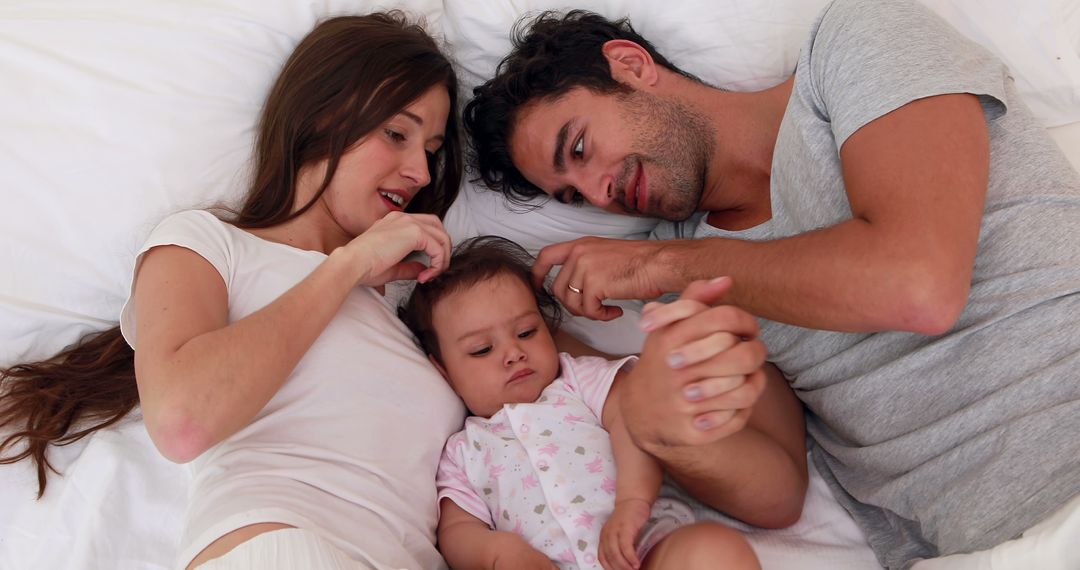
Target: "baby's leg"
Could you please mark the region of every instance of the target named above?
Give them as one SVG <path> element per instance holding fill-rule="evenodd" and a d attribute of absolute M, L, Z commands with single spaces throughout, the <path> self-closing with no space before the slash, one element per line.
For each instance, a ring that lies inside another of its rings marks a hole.
<path fill-rule="evenodd" d="M 720 568 L 727 570 L 760 570 L 761 566 L 749 543 L 740 532 L 720 524 L 711 522 L 702 522 L 682 527 L 662 539 L 647 555 L 643 564 L 643 570 L 712 570 Z"/>

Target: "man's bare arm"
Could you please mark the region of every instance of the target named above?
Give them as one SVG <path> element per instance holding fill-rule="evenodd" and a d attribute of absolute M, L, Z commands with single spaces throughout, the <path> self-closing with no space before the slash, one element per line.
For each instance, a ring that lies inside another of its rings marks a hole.
<path fill-rule="evenodd" d="M 852 219 L 827 228 L 778 240 L 753 242 L 721 238 L 643 242 L 587 238 L 557 245 L 541 253 L 539 265 L 552 261 L 587 265 L 591 283 L 578 284 L 602 299 L 650 298 L 662 291 L 680 291 L 691 281 L 731 275 L 737 284 L 725 299 L 767 319 L 813 328 L 847 331 L 903 330 L 937 335 L 951 327 L 967 301 L 988 179 L 989 147 L 986 122 L 976 96 L 954 93 L 916 100 L 859 128 L 845 143 L 840 151 Z"/>

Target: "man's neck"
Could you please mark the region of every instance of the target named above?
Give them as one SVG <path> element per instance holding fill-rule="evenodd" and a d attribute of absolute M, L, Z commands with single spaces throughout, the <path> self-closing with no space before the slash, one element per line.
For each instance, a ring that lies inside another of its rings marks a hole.
<path fill-rule="evenodd" d="M 750 228 L 771 219 L 770 180 L 773 153 L 778 133 L 791 92 L 793 76 L 776 86 L 762 91 L 743 93 L 721 91 L 703 86 L 692 95 L 694 104 L 698 106 L 711 123 L 717 135 L 717 141 L 707 168 L 705 184 L 698 210 L 709 212 L 708 224 L 722 229 L 737 230 Z"/>

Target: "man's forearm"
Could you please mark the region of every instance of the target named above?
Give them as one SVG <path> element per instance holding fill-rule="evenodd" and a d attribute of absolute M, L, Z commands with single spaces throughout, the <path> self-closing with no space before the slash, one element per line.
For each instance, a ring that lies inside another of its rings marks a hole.
<path fill-rule="evenodd" d="M 783 239 L 757 242 L 720 238 L 668 241 L 655 258 L 662 274 L 670 278 L 664 289 L 678 291 L 691 281 L 727 275 L 733 277 L 735 285 L 726 300 L 764 318 L 811 328 L 859 332 L 898 330 L 936 334 L 948 328 L 962 309 L 968 293 L 971 267 L 950 265 L 923 246 L 904 240 L 886 238 L 880 230 L 861 220 L 850 220 L 835 226 Z"/>
<path fill-rule="evenodd" d="M 721 512 L 750 524 L 767 528 L 782 528 L 795 523 L 801 514 L 806 484 L 804 472 L 792 457 L 772 439 L 751 428 L 747 428 L 712 445 L 689 447 L 660 447 L 648 449 L 662 464 L 670 476 L 692 495 Z"/>

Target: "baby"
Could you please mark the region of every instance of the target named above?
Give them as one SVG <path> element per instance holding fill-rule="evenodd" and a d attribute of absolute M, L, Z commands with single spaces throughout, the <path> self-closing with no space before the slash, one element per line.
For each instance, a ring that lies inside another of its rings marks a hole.
<path fill-rule="evenodd" d="M 531 257 L 519 246 L 501 238 L 486 236 L 464 242 L 456 250 L 446 272 L 429 282 L 418 286 L 400 313 L 429 357 L 472 413 L 462 430 L 448 439 L 438 470 L 440 519 L 438 529 L 438 544 L 450 567 L 497 569 L 568 568 L 620 570 L 635 568 L 760 568 L 755 555 L 741 533 L 715 522 L 701 522 L 703 508 L 692 508 L 677 498 L 660 497 L 662 470 L 656 461 L 633 444 L 619 414 L 620 383 L 637 357 L 611 361 L 597 357 L 574 357 L 557 351 L 554 336 L 561 308 L 548 292 L 534 290 L 530 284 Z"/>

